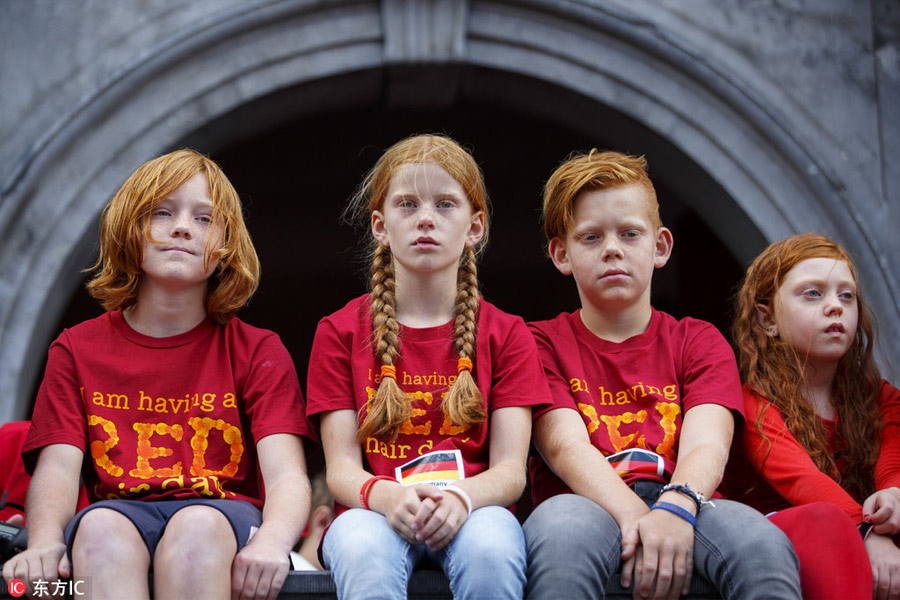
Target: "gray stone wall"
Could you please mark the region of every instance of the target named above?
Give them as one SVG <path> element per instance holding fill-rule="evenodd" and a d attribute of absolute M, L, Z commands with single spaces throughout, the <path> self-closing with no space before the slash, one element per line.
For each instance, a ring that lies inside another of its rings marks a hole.
<path fill-rule="evenodd" d="M 759 233 L 769 242 L 797 232 L 816 230 L 836 237 L 853 252 L 881 326 L 883 362 L 900 366 L 900 273 L 895 260 L 900 248 L 900 176 L 894 166 L 900 158 L 900 30 L 897 3 L 889 0 L 662 0 L 468 0 L 197 0 L 193 1 L 5 0 L 0 3 L 0 421 L 27 417 L 28 394 L 57 319 L 81 278 L 78 270 L 90 260 L 97 216 L 104 203 L 136 165 L 173 146 L 204 123 L 273 92 L 340 74 L 364 79 L 371 70 L 400 65 L 462 64 L 522 75 L 578 93 L 634 119 L 666 139 L 723 188 L 724 198 L 687 191 L 691 205 L 714 225 L 734 255 L 746 263 L 760 250 Z M 334 95 L 283 108 L 260 127 L 315 109 L 314 103 L 366 103 L 366 93 L 347 98 L 336 89 Z M 566 120 L 565 106 L 529 105 L 529 99 L 491 90 L 496 101 Z M 411 104 L 441 102 L 441 97 L 422 93 L 410 99 L 401 77 L 379 92 Z M 679 174 L 659 165 L 662 175 L 677 181 Z"/>

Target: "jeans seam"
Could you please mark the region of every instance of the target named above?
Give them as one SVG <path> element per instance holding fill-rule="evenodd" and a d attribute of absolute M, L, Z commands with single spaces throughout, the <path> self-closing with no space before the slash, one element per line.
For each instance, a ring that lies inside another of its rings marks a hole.
<path fill-rule="evenodd" d="M 734 587 L 731 576 L 731 566 L 722 553 L 711 541 L 704 536 L 700 530 L 695 530 L 695 544 L 700 543 L 706 550 L 717 558 L 717 564 L 724 567 L 723 583 L 727 590 L 727 594 L 722 594 L 727 598 L 734 598 Z M 719 582 L 714 580 L 713 584 L 719 587 Z M 708 577 L 712 574 L 704 573 L 703 575 Z M 720 589 L 720 594 L 724 591 Z"/>

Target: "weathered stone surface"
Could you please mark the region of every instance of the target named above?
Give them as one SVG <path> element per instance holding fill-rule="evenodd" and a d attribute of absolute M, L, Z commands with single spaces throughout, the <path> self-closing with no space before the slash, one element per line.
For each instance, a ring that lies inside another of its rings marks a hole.
<path fill-rule="evenodd" d="M 210 143 L 221 143 L 331 105 L 361 105 L 381 97 L 393 105 L 415 107 L 446 101 L 447 94 L 477 95 L 527 113 L 590 129 L 600 125 L 572 123 L 571 92 L 634 121 L 672 146 L 672 159 L 653 165 L 656 175 L 683 194 L 741 262 L 749 261 L 765 243 L 801 231 L 818 230 L 838 238 L 853 252 L 881 327 L 884 360 L 900 366 L 900 274 L 895 258 L 900 254 L 900 171 L 894 167 L 900 159 L 900 36 L 896 3 L 889 0 L 655 1 L 496 0 L 492 1 L 206 0 L 141 2 L 10 0 L 0 3 L 0 420 L 27 417 L 28 396 L 57 319 L 90 260 L 98 211 L 125 177 L 141 162 L 178 144 L 205 123 L 300 84 L 334 79 L 333 93 L 277 103 L 258 120 L 208 134 Z M 546 97 L 531 96 L 465 73 L 476 66 L 545 83 Z M 682 165 L 691 163 L 703 177 L 684 177 Z M 605 127 L 613 138 L 619 124 Z"/>

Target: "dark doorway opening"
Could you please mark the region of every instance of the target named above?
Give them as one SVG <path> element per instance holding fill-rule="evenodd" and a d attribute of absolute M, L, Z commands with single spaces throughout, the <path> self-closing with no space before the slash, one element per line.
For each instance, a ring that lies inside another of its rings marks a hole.
<path fill-rule="evenodd" d="M 515 75 L 483 70 L 450 68 L 445 79 L 452 82 L 452 99 L 439 102 L 439 107 L 422 107 L 416 97 L 398 97 L 398 90 L 415 89 L 416 70 L 335 78 L 298 86 L 252 103 L 203 126 L 175 147 L 190 146 L 210 154 L 222 166 L 244 200 L 248 224 L 264 269 L 260 290 L 239 316 L 252 324 L 278 332 L 294 358 L 303 384 L 316 322 L 367 289 L 366 232 L 359 232 L 339 220 L 343 207 L 365 173 L 388 146 L 411 133 L 443 132 L 468 146 L 483 169 L 493 208 L 490 242 L 479 266 L 483 295 L 502 309 L 530 320 L 548 318 L 579 307 L 574 282 L 558 273 L 546 256 L 539 218 L 542 186 L 553 169 L 573 150 L 585 151 L 595 146 L 646 155 L 659 197 L 663 222 L 674 232 L 675 250 L 668 265 L 654 274 L 653 305 L 678 317 L 689 315 L 710 321 L 727 334 L 733 291 L 744 270 L 684 195 L 702 188 L 724 194 L 704 172 L 664 139 L 634 120 L 575 93 Z M 100 313 L 100 307 L 81 289 L 77 289 L 58 325 L 58 330 Z M 365 94 L 368 103 L 360 106 L 344 98 L 377 81 L 382 92 Z M 424 72 L 430 85 L 439 85 L 433 70 Z M 669 177 L 653 176 L 663 170 Z"/>

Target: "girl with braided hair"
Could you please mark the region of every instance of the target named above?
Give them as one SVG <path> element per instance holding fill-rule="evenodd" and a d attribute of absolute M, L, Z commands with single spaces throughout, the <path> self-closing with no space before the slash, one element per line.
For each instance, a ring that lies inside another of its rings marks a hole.
<path fill-rule="evenodd" d="M 322 541 L 324 565 L 332 572 L 340 598 L 406 598 L 408 577 L 416 566 L 443 568 L 455 598 L 521 598 L 525 581 L 525 546 L 519 522 L 507 507 L 517 500 L 525 487 L 525 463 L 530 438 L 531 406 L 549 402 L 549 394 L 533 339 L 520 318 L 509 315 L 480 298 L 475 259 L 487 239 L 488 201 L 480 169 L 469 152 L 444 135 L 418 135 L 400 141 L 388 149 L 365 178 L 347 211 L 370 228 L 373 243 L 371 291 L 319 322 L 313 346 L 308 381 L 309 415 L 319 415 L 329 486 L 335 498 L 337 517 Z"/>
<path fill-rule="evenodd" d="M 801 555 L 798 541 L 786 528 L 795 517 L 791 506 L 804 507 L 824 501 L 840 509 L 858 526 L 871 567 L 875 598 L 900 598 L 900 552 L 895 541 L 900 533 L 900 391 L 881 378 L 873 354 L 875 338 L 874 318 L 863 300 L 856 271 L 844 248 L 819 234 L 803 234 L 769 245 L 750 267 L 738 295 L 734 334 L 744 388 L 746 422 L 728 480 L 738 498 L 765 512 L 779 510 L 771 519 L 788 533 Z M 871 581 L 862 551 L 862 573 L 852 565 L 856 550 L 849 544 L 843 544 L 838 578 Z M 827 522 L 811 523 L 812 528 L 836 530 L 846 518 L 839 512 Z M 827 597 L 852 597 L 846 593 Z M 801 557 L 801 578 L 805 568 Z"/>

